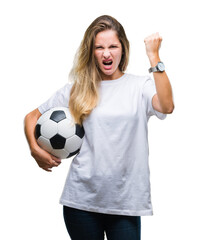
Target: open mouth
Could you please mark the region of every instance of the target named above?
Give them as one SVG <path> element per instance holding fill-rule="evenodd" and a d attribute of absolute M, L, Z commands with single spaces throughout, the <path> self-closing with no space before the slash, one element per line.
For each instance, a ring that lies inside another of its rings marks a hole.
<path fill-rule="evenodd" d="M 103 61 L 103 64 L 107 66 L 108 66 L 112 65 L 113 61 L 109 60 L 110 61 Z"/>

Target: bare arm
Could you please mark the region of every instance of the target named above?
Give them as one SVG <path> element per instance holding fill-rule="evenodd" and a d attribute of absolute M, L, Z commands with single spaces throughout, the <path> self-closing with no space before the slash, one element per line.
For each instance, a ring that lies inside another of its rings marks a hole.
<path fill-rule="evenodd" d="M 61 160 L 55 157 L 39 147 L 39 145 L 38 145 L 34 135 L 34 130 L 38 119 L 41 115 L 41 114 L 38 109 L 36 109 L 34 110 L 25 116 L 24 123 L 24 129 L 25 133 L 30 149 L 32 157 L 34 158 L 39 166 L 40 167 L 45 170 L 51 172 L 51 168 L 57 166 L 61 163 Z"/>
<path fill-rule="evenodd" d="M 174 109 L 174 105 L 173 101 L 172 90 L 170 82 L 168 77 L 165 71 L 163 72 L 154 72 L 153 75 L 154 77 L 157 94 L 153 96 L 152 102 L 154 109 L 155 109 L 160 112 L 162 112 L 168 114 L 172 113 Z M 160 60 L 161 59 L 157 56 L 154 57 L 150 59 L 151 67 L 155 67 Z"/>
<path fill-rule="evenodd" d="M 173 112 L 174 108 L 173 98 L 171 85 L 168 77 L 165 71 L 163 72 L 154 72 L 153 75 L 154 77 L 157 94 L 153 97 L 152 101 L 153 107 L 154 109 L 160 112 L 169 114 Z M 160 61 L 159 53 L 159 49 L 161 44 L 162 39 L 159 35 L 159 33 L 155 33 L 157 34 L 153 34 L 145 39 L 144 41 L 146 46 L 146 52 L 150 62 L 151 66 L 152 67 L 156 66 L 159 61 Z"/>

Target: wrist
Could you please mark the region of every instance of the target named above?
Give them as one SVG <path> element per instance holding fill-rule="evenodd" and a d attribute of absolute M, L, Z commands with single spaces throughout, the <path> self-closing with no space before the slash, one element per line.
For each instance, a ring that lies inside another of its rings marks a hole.
<path fill-rule="evenodd" d="M 159 55 L 157 54 L 153 54 L 148 56 L 149 58 L 150 63 L 151 67 L 155 67 L 157 64 L 157 63 L 161 61 Z"/>
<path fill-rule="evenodd" d="M 36 142 L 34 142 L 30 144 L 30 147 L 31 155 L 33 155 L 37 152 L 40 147 L 39 146 Z"/>

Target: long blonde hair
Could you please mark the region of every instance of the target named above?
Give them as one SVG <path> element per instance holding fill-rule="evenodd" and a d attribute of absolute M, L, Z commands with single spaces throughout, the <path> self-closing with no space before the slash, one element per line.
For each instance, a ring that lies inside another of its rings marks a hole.
<path fill-rule="evenodd" d="M 84 35 L 83 39 L 77 52 L 74 59 L 74 63 L 73 67 L 70 72 L 69 77 L 69 82 L 73 83 L 70 93 L 69 108 L 72 115 L 76 123 L 82 126 L 83 120 L 90 114 L 92 110 L 96 107 L 99 100 L 99 91 L 98 91 L 101 78 L 94 54 L 94 48 L 95 38 L 98 33 L 105 30 L 110 29 L 116 31 L 119 40 L 122 46 L 122 57 L 119 66 L 119 70 L 123 72 L 127 67 L 129 59 L 129 42 L 126 36 L 124 29 L 120 23 L 114 18 L 108 15 L 102 15 L 94 20 L 91 24 L 87 29 Z"/>

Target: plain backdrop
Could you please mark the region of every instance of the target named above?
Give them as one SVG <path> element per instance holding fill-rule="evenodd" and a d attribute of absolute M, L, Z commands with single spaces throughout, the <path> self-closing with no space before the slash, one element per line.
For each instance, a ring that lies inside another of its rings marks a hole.
<path fill-rule="evenodd" d="M 153 33 L 159 32 L 163 39 L 160 51 L 160 56 L 165 65 L 174 93 L 175 111 L 164 120 L 160 120 L 153 116 L 149 121 L 149 141 L 150 153 L 149 160 L 151 176 L 151 192 L 154 212 L 153 216 L 142 217 L 142 240 L 153 240 L 198 239 L 197 224 L 198 204 L 197 185 L 198 181 L 197 122 L 197 97 L 197 62 L 198 44 L 197 23 L 198 19 L 196 1 L 168 0 L 164 1 L 152 0 L 148 1 L 116 0 L 85 1 L 49 0 L 8 0 L 0 2 L 0 102 L 1 106 L 0 129 L 1 152 L 0 181 L 0 238 L 4 240 L 17 239 L 23 240 L 44 239 L 52 240 L 56 239 L 63 240 L 69 239 L 63 220 L 62 209 L 59 200 L 72 159 L 63 160 L 61 165 L 50 173 L 39 168 L 30 154 L 23 130 L 23 121 L 26 114 L 39 106 L 68 81 L 68 75 L 73 63 L 74 56 L 86 29 L 93 20 L 100 15 L 107 14 L 113 16 L 123 25 L 131 45 L 130 62 L 127 72 L 139 75 L 148 75 L 149 62 L 145 51 L 144 38 Z"/>

